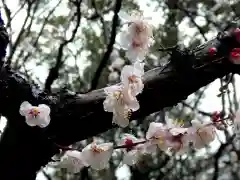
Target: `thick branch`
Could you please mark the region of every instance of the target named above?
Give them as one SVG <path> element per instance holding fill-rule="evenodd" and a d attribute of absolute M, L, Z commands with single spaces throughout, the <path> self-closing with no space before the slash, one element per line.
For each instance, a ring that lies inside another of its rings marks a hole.
<path fill-rule="evenodd" d="M 63 145 L 68 145 L 91 136 L 93 136 L 113 128 L 112 121 L 112 113 L 105 112 L 103 109 L 103 102 L 105 95 L 103 89 L 96 90 L 86 94 L 73 94 L 66 91 L 57 94 L 47 94 L 43 92 L 35 85 L 31 85 L 16 73 L 4 66 L 0 75 L 0 106 L 0 113 L 8 118 L 8 125 L 0 144 L 0 172 L 2 180 L 29 179 L 35 176 L 35 172 L 47 163 L 57 150 L 53 142 Z M 145 86 L 143 93 L 137 97 L 140 103 L 140 110 L 132 114 L 132 119 L 136 119 L 144 117 L 165 107 L 173 106 L 185 99 L 194 92 L 218 78 L 225 76 L 231 72 L 235 73 L 240 71 L 240 66 L 231 64 L 228 58 L 231 49 L 239 46 L 233 35 L 220 38 L 216 38 L 191 51 L 186 50 L 174 49 L 171 58 L 171 62 L 164 67 L 159 67 L 146 72 L 143 78 Z M 24 118 L 19 115 L 19 107 L 22 101 L 28 101 L 35 106 L 41 103 L 48 104 L 51 108 L 51 123 L 44 131 L 41 129 L 28 127 L 25 122 Z M 216 56 L 209 56 L 208 49 L 214 46 L 219 50 Z"/>

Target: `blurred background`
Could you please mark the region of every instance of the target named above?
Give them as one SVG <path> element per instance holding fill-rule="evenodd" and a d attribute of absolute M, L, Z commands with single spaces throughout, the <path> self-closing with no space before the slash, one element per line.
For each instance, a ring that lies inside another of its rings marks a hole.
<path fill-rule="evenodd" d="M 165 52 L 159 52 L 158 48 L 182 44 L 190 48 L 195 47 L 213 38 L 239 16 L 240 8 L 240 1 L 234 0 L 132 0 L 91 0 L 1 0 L 0 6 L 3 18 L 10 37 L 10 41 L 7 52 L 6 62 L 28 80 L 37 83 L 41 88 L 53 93 L 58 92 L 63 88 L 80 93 L 84 93 L 97 88 L 101 88 L 118 82 L 121 69 L 124 65 L 131 63 L 125 58 L 124 53 L 117 45 L 118 33 L 123 24 L 116 17 L 116 3 L 121 4 L 121 9 L 131 13 L 135 10 L 142 10 L 145 16 L 153 18 L 151 22 L 154 26 L 154 34 L 155 42 L 146 59 L 146 70 L 163 65 L 168 61 L 169 55 Z M 237 156 L 231 143 L 226 144 L 226 140 L 231 133 L 231 128 L 217 132 L 217 138 L 211 145 L 199 151 L 194 151 L 182 156 L 170 155 L 159 152 L 153 155 L 143 156 L 137 165 L 132 167 L 125 166 L 121 163 L 122 155 L 121 151 L 115 151 L 110 162 L 108 170 L 96 171 L 86 168 L 74 175 L 67 173 L 66 170 L 57 168 L 54 164 L 50 163 L 38 173 L 37 180 L 96 180 L 100 179 L 107 180 L 186 180 L 235 180 L 240 179 L 240 171 Z M 225 90 L 220 94 L 219 88 L 225 84 L 229 77 L 219 79 L 189 96 L 187 100 L 174 107 L 164 109 L 137 121 L 132 121 L 129 127 L 124 129 L 116 128 L 108 131 L 96 137 L 100 141 L 110 141 L 117 142 L 123 133 L 131 133 L 138 137 L 144 137 L 150 122 L 154 121 L 165 122 L 167 118 L 184 120 L 187 127 L 192 119 L 205 120 L 210 120 L 213 111 L 235 112 L 239 105 L 239 95 L 238 90 L 239 78 L 235 75 Z M 93 137 L 73 145 L 81 148 L 92 141 Z M 2 130 L 7 119 L 1 118 Z"/>

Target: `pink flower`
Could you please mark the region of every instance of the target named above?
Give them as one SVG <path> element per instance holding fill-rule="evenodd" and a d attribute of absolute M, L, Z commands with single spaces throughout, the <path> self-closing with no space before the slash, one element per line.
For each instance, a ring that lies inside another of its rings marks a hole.
<path fill-rule="evenodd" d="M 19 113 L 26 118 L 26 123 L 30 126 L 38 126 L 42 128 L 44 128 L 49 125 L 50 121 L 50 110 L 49 106 L 48 106 L 44 104 L 40 104 L 39 106 L 32 106 L 29 102 L 25 101 L 20 105 Z"/>
<path fill-rule="evenodd" d="M 125 12 L 121 10 L 118 14 L 121 19 L 129 24 L 128 28 L 126 31 L 122 31 L 120 35 L 120 42 L 119 42 L 122 48 L 127 50 L 126 56 L 133 62 L 138 60 L 141 61 L 144 59 L 149 50 L 149 47 L 153 44 L 153 40 L 152 27 L 148 22 L 150 18 L 144 18 L 141 14 L 129 15 Z"/>
<path fill-rule="evenodd" d="M 144 64 L 145 63 L 136 62 L 132 65 L 127 65 L 123 67 L 121 74 L 121 81 L 124 87 L 132 90 L 131 91 L 132 96 L 135 96 L 142 92 L 144 85 L 142 81 L 142 77 L 144 73 L 144 68 L 143 70 Z"/>
<path fill-rule="evenodd" d="M 100 170 L 105 169 L 108 165 L 108 163 L 111 157 L 113 150 L 113 143 L 107 143 L 99 144 L 94 143 L 87 145 L 82 151 L 82 155 L 84 162 L 89 165 L 94 169 L 96 170 Z"/>
<path fill-rule="evenodd" d="M 188 131 L 189 134 L 194 148 L 199 149 L 203 148 L 206 145 L 210 144 L 215 138 L 216 132 L 216 128 L 210 123 L 204 122 L 206 123 L 201 123 L 201 122 L 196 120 L 192 120 L 191 123 L 192 123 L 192 127 L 189 128 Z"/>
<path fill-rule="evenodd" d="M 113 112 L 113 122 L 121 127 L 127 127 L 129 123 L 129 119 L 132 111 L 137 111 L 139 108 L 139 103 L 136 97 L 132 95 L 132 93 L 131 88 L 114 85 L 115 86 L 111 86 L 104 89 L 107 96 L 104 102 L 103 103 L 105 111 L 112 112 Z"/>
<path fill-rule="evenodd" d="M 82 153 L 78 151 L 74 150 L 72 151 L 67 151 L 61 159 L 60 166 L 62 168 L 66 168 L 69 172 L 76 173 L 80 172 L 80 171 L 84 166 L 88 166 L 88 165 L 83 159 Z"/>

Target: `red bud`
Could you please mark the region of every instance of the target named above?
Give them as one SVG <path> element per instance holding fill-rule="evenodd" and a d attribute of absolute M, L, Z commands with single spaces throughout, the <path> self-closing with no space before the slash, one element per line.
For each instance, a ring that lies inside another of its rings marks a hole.
<path fill-rule="evenodd" d="M 210 55 L 213 56 L 216 54 L 217 51 L 218 50 L 214 47 L 208 49 Z"/>

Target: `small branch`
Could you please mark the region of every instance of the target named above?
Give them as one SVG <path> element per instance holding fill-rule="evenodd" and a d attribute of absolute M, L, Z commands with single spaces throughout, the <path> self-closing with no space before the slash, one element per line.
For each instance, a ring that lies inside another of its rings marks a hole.
<path fill-rule="evenodd" d="M 68 40 L 64 40 L 60 45 L 58 50 L 58 54 L 56 59 L 56 63 L 54 67 L 51 68 L 47 77 L 45 84 L 45 90 L 51 92 L 51 86 L 53 82 L 57 79 L 59 74 L 59 70 L 61 67 L 63 63 L 62 60 L 63 55 L 63 51 L 66 45 L 74 40 L 75 37 L 78 29 L 80 25 L 81 15 L 81 10 L 80 6 L 82 2 L 82 0 L 78 0 L 74 2 L 77 10 L 76 11 L 77 20 L 76 23 L 75 28 L 74 28 L 71 36 Z"/>
<path fill-rule="evenodd" d="M 115 42 L 116 35 L 118 23 L 118 12 L 119 12 L 121 8 L 122 0 L 116 0 L 115 10 L 114 11 L 114 15 L 112 21 L 112 30 L 111 34 L 110 41 L 107 47 L 107 50 L 104 55 L 93 77 L 92 84 L 91 82 L 91 87 L 89 91 L 96 89 L 98 85 L 98 82 L 102 72 L 108 61 L 110 56 L 113 49 L 113 46 Z"/>

